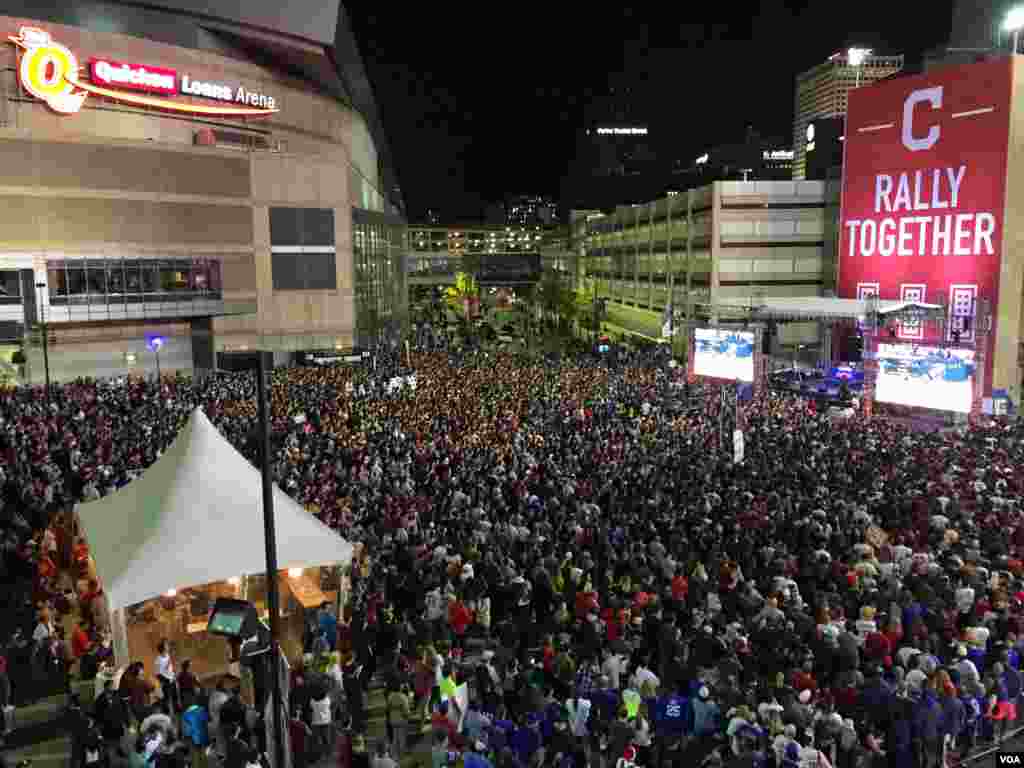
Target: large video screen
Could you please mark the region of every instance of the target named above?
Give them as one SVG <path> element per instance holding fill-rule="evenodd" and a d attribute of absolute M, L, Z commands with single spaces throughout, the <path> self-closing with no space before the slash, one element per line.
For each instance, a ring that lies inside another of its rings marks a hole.
<path fill-rule="evenodd" d="M 878 344 L 878 373 L 875 398 L 880 402 L 967 414 L 971 411 L 975 371 L 974 350 L 952 349 L 906 344 Z"/>
<path fill-rule="evenodd" d="M 695 329 L 694 372 L 697 376 L 701 376 L 736 381 L 753 382 L 754 376 L 753 358 L 755 335 L 752 331 L 736 331 L 721 329 Z"/>

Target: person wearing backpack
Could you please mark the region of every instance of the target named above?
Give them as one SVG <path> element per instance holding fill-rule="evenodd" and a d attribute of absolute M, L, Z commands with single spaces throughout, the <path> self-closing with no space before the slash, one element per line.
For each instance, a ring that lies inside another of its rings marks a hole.
<path fill-rule="evenodd" d="M 182 728 L 182 736 L 191 745 L 191 762 L 192 768 L 206 768 L 206 751 L 211 742 L 210 733 L 210 716 L 207 707 L 208 699 L 205 695 L 201 695 L 181 714 Z"/>
<path fill-rule="evenodd" d="M 126 732 L 130 717 L 126 704 L 120 696 L 114 691 L 112 679 L 107 679 L 104 683 L 104 689 L 94 706 L 94 715 L 100 726 L 103 738 L 109 747 L 119 749 L 120 742 Z"/>
<path fill-rule="evenodd" d="M 82 739 L 82 765 L 86 768 L 107 768 L 110 763 L 102 733 L 96 722 L 91 718 L 87 718 Z"/>
<path fill-rule="evenodd" d="M 973 749 L 977 741 L 979 725 L 982 717 L 981 702 L 966 685 L 960 688 L 959 698 L 964 710 L 964 717 L 957 747 L 961 753 L 965 753 Z"/>
<path fill-rule="evenodd" d="M 329 692 L 325 686 L 319 690 L 315 691 L 310 703 L 312 715 L 311 720 L 314 743 L 318 751 L 324 751 L 329 747 L 332 718 L 332 706 Z"/>
<path fill-rule="evenodd" d="M 956 690 L 948 674 L 943 670 L 938 673 L 940 692 L 940 700 L 943 710 L 943 732 L 942 765 L 948 765 L 948 757 L 953 753 L 963 731 L 966 714 L 963 702 L 957 695 Z"/>

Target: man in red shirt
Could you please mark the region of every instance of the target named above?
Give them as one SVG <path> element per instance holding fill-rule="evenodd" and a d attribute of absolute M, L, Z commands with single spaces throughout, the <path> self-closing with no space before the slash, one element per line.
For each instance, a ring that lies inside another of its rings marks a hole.
<path fill-rule="evenodd" d="M 81 622 L 76 622 L 73 627 L 71 640 L 72 652 L 74 659 L 78 660 L 91 650 L 93 643 L 81 625 Z"/>
<path fill-rule="evenodd" d="M 457 598 L 449 604 L 448 617 L 449 623 L 454 634 L 454 645 L 461 650 L 464 646 L 464 637 L 468 627 L 472 623 L 473 619 L 472 614 L 461 599 Z"/>

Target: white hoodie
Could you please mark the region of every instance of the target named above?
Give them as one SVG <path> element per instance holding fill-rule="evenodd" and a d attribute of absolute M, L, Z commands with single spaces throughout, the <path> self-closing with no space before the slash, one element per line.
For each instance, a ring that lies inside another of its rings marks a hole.
<path fill-rule="evenodd" d="M 428 592 L 425 598 L 427 619 L 430 621 L 436 621 L 442 619 L 444 614 L 444 602 L 439 589 L 436 588 Z"/>

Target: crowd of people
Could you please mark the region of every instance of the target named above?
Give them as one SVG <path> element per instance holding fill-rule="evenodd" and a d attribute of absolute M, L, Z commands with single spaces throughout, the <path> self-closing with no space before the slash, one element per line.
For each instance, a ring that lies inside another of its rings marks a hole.
<path fill-rule="evenodd" d="M 694 765 L 933 768 L 950 763 L 980 742 L 1001 740 L 1016 720 L 1024 601 L 1022 427 L 1001 423 L 928 434 L 879 419 L 834 419 L 799 397 L 764 391 L 741 403 L 684 380 L 662 354 L 566 355 L 540 361 L 476 350 L 469 354 L 415 352 L 358 367 L 292 368 L 274 372 L 272 389 L 273 475 L 281 487 L 344 537 L 361 544 L 344 613 L 315 644 L 334 653 L 327 681 L 304 669 L 292 695 L 293 741 L 301 759 L 330 743 L 337 723 L 344 723 L 342 765 L 384 768 L 407 755 L 410 740 L 425 727 L 433 768 L 460 763 L 468 768 Z M 51 547 L 38 532 L 57 508 L 112 493 L 145 470 L 197 406 L 251 460 L 259 446 L 252 374 L 223 374 L 207 378 L 78 382 L 51 391 L 17 389 L 0 394 L 0 462 L 7 569 L 31 563 L 34 604 L 59 602 L 60 592 L 38 553 Z M 366 691 L 377 673 L 385 675 L 390 743 L 375 755 L 366 749 Z M 745 432 L 744 461 L 736 463 L 731 436 L 734 425 Z"/>

